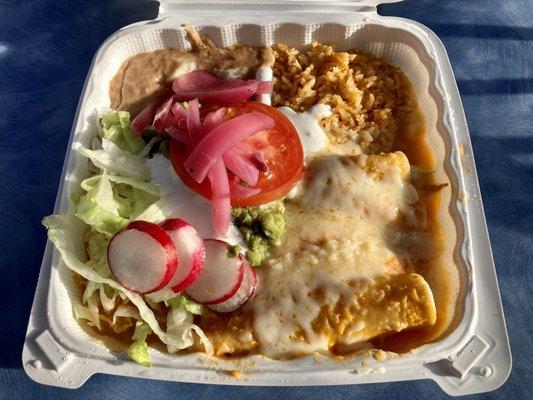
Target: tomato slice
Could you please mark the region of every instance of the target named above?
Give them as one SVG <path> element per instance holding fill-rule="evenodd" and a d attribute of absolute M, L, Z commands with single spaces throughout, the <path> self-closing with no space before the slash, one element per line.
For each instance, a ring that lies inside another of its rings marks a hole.
<path fill-rule="evenodd" d="M 286 194 L 295 186 L 302 176 L 304 165 L 304 158 L 302 145 L 298 133 L 288 118 L 275 108 L 261 103 L 254 102 L 238 103 L 227 108 L 226 118 L 232 118 L 236 116 L 252 112 L 260 112 L 274 119 L 275 124 L 272 129 L 258 133 L 249 137 L 238 145 L 238 151 L 247 156 L 259 152 L 268 168 L 268 173 L 260 172 L 258 182 L 253 188 L 261 191 L 249 197 L 231 197 L 231 205 L 236 207 L 255 206 L 275 201 Z M 189 154 L 186 145 L 172 139 L 170 149 L 170 156 L 173 167 L 176 173 L 188 187 L 198 194 L 208 199 L 212 198 L 210 185 L 207 179 L 198 184 L 189 174 L 183 165 Z M 231 180 L 232 174 L 228 171 Z"/>

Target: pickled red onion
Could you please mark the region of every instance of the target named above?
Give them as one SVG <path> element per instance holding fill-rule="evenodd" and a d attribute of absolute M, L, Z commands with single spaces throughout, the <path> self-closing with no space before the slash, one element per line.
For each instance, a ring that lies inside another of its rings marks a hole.
<path fill-rule="evenodd" d="M 229 151 L 224 154 L 223 159 L 227 169 L 229 169 L 231 172 L 248 185 L 252 186 L 256 185 L 258 180 L 259 174 L 259 169 L 248 159 L 240 154 L 234 149 L 230 149 Z"/>
<path fill-rule="evenodd" d="M 194 145 L 200 141 L 202 133 L 202 128 L 199 111 L 199 107 L 198 100 L 194 99 L 188 103 L 187 116 L 187 125 L 189 136 L 189 143 Z"/>
<path fill-rule="evenodd" d="M 264 158 L 260 152 L 255 152 L 251 155 L 250 159 L 251 163 L 257 168 L 261 171 L 265 173 L 269 173 L 271 171 L 270 170 L 264 159 Z"/>
<path fill-rule="evenodd" d="M 179 101 L 185 101 L 197 98 L 204 104 L 214 104 L 223 105 L 246 101 L 256 93 L 264 94 L 271 93 L 272 89 L 271 83 L 254 80 L 242 80 L 238 79 L 232 80 L 228 80 L 220 78 L 205 71 L 193 71 L 193 72 L 179 76 L 173 83 L 172 87 Z"/>
<path fill-rule="evenodd" d="M 230 190 L 227 171 L 221 158 L 218 158 L 207 174 L 211 185 L 211 199 L 212 215 L 215 231 L 219 234 L 224 235 L 228 230 L 231 217 Z"/>
<path fill-rule="evenodd" d="M 188 143 L 189 141 L 189 137 L 188 133 L 184 132 L 173 126 L 168 126 L 165 130 L 172 138 L 179 141 L 183 143 Z"/>
<path fill-rule="evenodd" d="M 203 128 L 202 128 L 204 136 L 211 132 L 215 128 L 223 123 L 223 117 L 226 111 L 226 110 L 223 106 L 215 111 L 208 113 L 205 117 L 203 123 Z"/>
<path fill-rule="evenodd" d="M 158 109 L 172 94 L 171 88 L 159 96 L 147 106 L 136 116 L 131 125 L 132 130 L 139 136 L 141 136 L 145 128 L 153 122 L 156 113 Z"/>
<path fill-rule="evenodd" d="M 177 100 L 172 106 L 171 108 L 173 115 L 179 118 L 177 119 L 183 119 L 187 117 L 187 112 L 183 107 Z"/>
<path fill-rule="evenodd" d="M 159 106 L 156 102 L 152 102 L 146 107 L 136 116 L 131 125 L 132 130 L 139 136 L 141 136 L 143 132 L 145 127 L 149 125 L 153 120 L 155 114 Z"/>
<path fill-rule="evenodd" d="M 235 149 L 231 149 L 223 156 L 223 160 L 226 167 L 241 180 L 247 184 L 252 186 L 256 184 L 258 179 L 259 171 L 253 164 L 253 163 L 246 158 L 235 151 Z M 223 123 L 223 117 L 226 111 L 226 108 L 220 108 L 215 111 L 208 113 L 205 117 L 203 123 L 203 132 L 204 136 Z"/>
<path fill-rule="evenodd" d="M 261 189 L 248 187 L 242 184 L 237 176 L 233 176 L 233 177 L 229 182 L 231 196 L 238 198 L 245 198 L 250 197 L 256 195 L 261 192 Z"/>
<path fill-rule="evenodd" d="M 169 117 L 171 113 L 171 107 L 174 101 L 173 95 L 161 105 L 157 110 L 153 120 L 153 126 L 159 133 L 165 130 L 169 124 Z"/>
<path fill-rule="evenodd" d="M 257 112 L 253 112 L 238 116 L 225 122 L 213 130 L 198 143 L 184 163 L 186 169 L 197 182 L 202 182 L 206 177 L 208 172 L 223 155 L 237 144 L 248 137 L 258 132 L 272 128 L 275 123 L 272 118 L 264 114 Z"/>
<path fill-rule="evenodd" d="M 273 89 L 273 87 L 272 82 L 268 81 L 258 81 L 258 85 L 257 89 L 256 94 L 268 94 L 272 93 Z"/>

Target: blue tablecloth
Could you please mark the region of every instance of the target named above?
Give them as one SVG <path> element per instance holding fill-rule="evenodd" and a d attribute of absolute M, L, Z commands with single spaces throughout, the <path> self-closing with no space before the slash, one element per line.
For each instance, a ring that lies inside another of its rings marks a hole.
<path fill-rule="evenodd" d="M 101 375 L 94 376 L 79 390 L 73 391 L 38 385 L 27 377 L 21 367 L 21 351 L 45 242 L 45 232 L 41 225 L 41 219 L 52 211 L 69 134 L 80 92 L 93 55 L 101 42 L 119 28 L 136 21 L 154 18 L 157 13 L 157 3 L 148 1 L 27 0 L 15 2 L 0 1 L 0 394 L 0 399 L 162 399 L 293 398 L 297 399 L 424 398 L 438 399 L 446 397 L 434 383 L 426 381 L 373 385 L 308 388 L 273 388 L 229 387 L 161 382 Z M 529 0 L 409 0 L 398 4 L 383 6 L 380 13 L 414 19 L 432 28 L 444 42 L 452 63 L 464 104 L 473 143 L 514 358 L 514 367 L 509 379 L 501 389 L 484 396 L 496 399 L 524 399 L 533 397 L 532 333 L 533 207 L 533 3 Z"/>

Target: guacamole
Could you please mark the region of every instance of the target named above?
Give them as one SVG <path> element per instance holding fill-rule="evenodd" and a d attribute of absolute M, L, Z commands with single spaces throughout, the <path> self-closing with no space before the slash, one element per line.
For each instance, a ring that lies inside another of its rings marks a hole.
<path fill-rule="evenodd" d="M 285 210 L 282 199 L 274 202 L 256 207 L 240 208 L 235 208 L 232 212 L 235 224 L 240 230 L 249 249 L 246 253 L 247 260 L 254 266 L 260 266 L 266 257 L 268 248 L 278 243 L 284 231 L 285 225 L 283 215 Z"/>

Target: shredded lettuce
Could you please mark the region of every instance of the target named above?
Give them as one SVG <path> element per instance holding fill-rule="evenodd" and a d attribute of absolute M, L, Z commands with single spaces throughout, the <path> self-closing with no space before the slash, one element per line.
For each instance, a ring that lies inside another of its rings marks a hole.
<path fill-rule="evenodd" d="M 100 122 L 102 127 L 103 137 L 111 141 L 122 150 L 131 154 L 138 154 L 145 146 L 144 141 L 139 137 L 135 133 L 131 128 L 130 119 L 130 114 L 125 111 L 109 111 L 101 116 Z"/>
<path fill-rule="evenodd" d="M 165 302 L 175 297 L 176 297 L 176 293 L 172 290 L 169 288 L 164 288 L 162 289 L 145 295 L 145 299 L 155 304 Z"/>
<path fill-rule="evenodd" d="M 132 318 L 137 320 L 141 319 L 138 311 L 136 308 L 129 304 L 121 304 L 115 311 L 113 314 L 112 319 L 112 325 L 117 325 L 118 317 Z"/>
<path fill-rule="evenodd" d="M 110 240 L 104 234 L 90 231 L 85 236 L 87 238 L 87 247 L 86 247 L 89 259 L 85 264 L 90 267 L 91 267 L 100 275 L 104 277 L 110 277 L 111 273 L 106 260 L 107 246 Z M 108 285 L 101 283 L 96 283 L 92 281 L 87 281 L 87 285 L 82 297 L 82 303 L 87 304 L 90 297 L 95 293 L 97 293 L 101 305 L 105 312 L 109 312 L 115 308 L 116 303 L 119 293 L 116 289 L 112 288 Z"/>
<path fill-rule="evenodd" d="M 112 317 L 109 321 L 110 325 L 114 332 L 119 333 L 123 332 L 133 326 L 136 322 L 136 321 L 141 319 L 138 311 L 133 305 L 124 303 L 117 307 Z"/>
<path fill-rule="evenodd" d="M 200 341 L 204 346 L 206 353 L 210 355 L 214 354 L 214 348 L 202 329 L 193 323 L 193 313 L 201 313 L 202 306 L 188 299 L 185 296 L 181 295 L 169 301 L 170 309 L 167 315 L 167 332 L 182 339 L 182 346 L 176 346 L 167 344 L 167 349 L 169 353 L 174 353 L 182 349 L 189 347 L 194 344 L 193 331 L 198 335 Z"/>
<path fill-rule="evenodd" d="M 122 185 L 114 185 L 116 196 L 115 198 L 117 202 L 117 208 L 120 216 L 128 219 L 132 212 L 132 202 L 134 201 L 133 197 L 133 189 L 126 185 Z"/>
<path fill-rule="evenodd" d="M 139 189 L 153 196 L 159 196 L 159 190 L 155 184 L 131 177 L 118 176 L 114 175 L 107 175 L 109 180 L 114 183 L 127 185 L 133 188 Z M 80 185 L 86 191 L 88 191 L 97 184 L 100 179 L 101 175 L 94 175 L 82 181 Z"/>
<path fill-rule="evenodd" d="M 174 198 L 170 197 L 171 198 L 166 197 L 159 200 L 151 205 L 140 213 L 135 215 L 135 219 L 142 220 L 158 224 L 166 220 L 171 213 L 177 208 L 179 207 L 179 203 Z"/>
<path fill-rule="evenodd" d="M 144 158 L 137 155 L 132 155 L 123 151 L 112 142 L 104 138 L 102 141 L 102 149 L 96 150 L 90 150 L 77 141 L 73 146 L 80 154 L 90 159 L 95 166 L 100 169 L 106 171 L 110 174 L 121 176 L 137 178 L 138 179 L 148 181 L 150 177 L 148 168 L 144 163 Z"/>
<path fill-rule="evenodd" d="M 87 242 L 87 250 L 90 260 L 95 263 L 103 263 L 106 259 L 106 255 L 107 247 L 109 240 L 106 235 L 96 232 L 90 232 Z"/>
<path fill-rule="evenodd" d="M 203 310 L 203 306 L 202 305 L 191 300 L 186 296 L 181 294 L 164 302 L 169 307 L 178 307 L 192 314 L 201 315 Z"/>
<path fill-rule="evenodd" d="M 73 303 L 73 309 L 74 317 L 79 320 L 82 319 L 89 321 L 100 330 L 100 317 L 96 306 L 96 310 L 94 300 L 91 300 L 91 305 L 84 306 L 80 303 Z"/>
<path fill-rule="evenodd" d="M 158 137 L 153 137 L 138 154 L 138 156 L 144 158 L 148 157 L 154 147 L 155 144 L 159 142 L 160 142 L 161 139 Z"/>
<path fill-rule="evenodd" d="M 118 296 L 118 294 L 115 290 L 104 284 L 99 284 L 98 291 L 99 291 L 100 301 L 105 312 L 109 312 L 114 309 L 116 300 Z"/>
<path fill-rule="evenodd" d="M 137 321 L 135 331 L 132 337 L 133 343 L 127 348 L 126 353 L 132 360 L 136 362 L 145 366 L 151 366 L 151 363 L 146 340 L 147 336 L 152 332 L 151 328 L 145 322 Z"/>
<path fill-rule="evenodd" d="M 175 353 L 181 349 L 189 347 L 194 344 L 194 341 L 190 327 L 192 326 L 193 316 L 179 306 L 171 307 L 167 315 L 167 332 L 168 332 L 178 337 L 182 340 L 182 346 L 167 345 L 167 350 L 171 353 Z"/>
<path fill-rule="evenodd" d="M 164 303 L 168 307 L 178 307 L 192 314 L 201 315 L 203 310 L 203 306 L 197 303 L 190 299 L 184 294 L 177 294 L 167 287 L 156 292 L 145 295 L 145 300 L 151 303 Z"/>
<path fill-rule="evenodd" d="M 144 341 L 134 341 L 126 350 L 126 354 L 134 361 L 140 364 L 148 367 L 151 366 L 150 356 L 148 350 L 148 344 Z"/>
<path fill-rule="evenodd" d="M 76 206 L 76 216 L 97 231 L 106 235 L 111 236 L 120 229 L 127 224 L 128 220 L 120 216 L 119 211 L 119 205 L 115 199 L 112 186 L 104 170 L 97 183 L 84 195 L 80 199 Z"/>
<path fill-rule="evenodd" d="M 82 296 L 82 303 L 86 305 L 88 300 L 98 288 L 98 284 L 94 282 L 90 281 L 86 283 L 88 284 L 87 285 Z"/>
<path fill-rule="evenodd" d="M 81 182 L 82 188 L 88 192 L 81 197 L 76 205 L 76 216 L 92 227 L 93 229 L 110 237 L 138 215 L 142 213 L 158 200 L 157 186 L 132 177 L 110 177 L 105 170 L 99 175 L 95 175 Z"/>
<path fill-rule="evenodd" d="M 134 341 L 146 341 L 147 336 L 152 332 L 151 328 L 146 323 L 142 322 L 137 322 L 136 325 L 135 331 L 132 337 L 133 342 Z"/>
<path fill-rule="evenodd" d="M 98 302 L 101 304 L 105 312 L 109 312 L 114 309 L 115 305 L 116 298 L 118 297 L 118 293 L 114 289 L 110 288 L 106 285 L 101 283 L 96 283 L 92 281 L 88 281 L 86 287 L 82 296 L 82 304 L 89 304 L 89 310 L 92 311 L 96 305 L 98 308 Z M 100 330 L 99 324 L 97 325 Z"/>
<path fill-rule="evenodd" d="M 133 187 L 131 188 L 132 198 L 130 199 L 131 203 L 131 209 L 130 218 L 139 215 L 147 209 L 147 208 L 158 200 L 158 197 L 152 196 L 154 195 L 149 194 L 142 190 Z"/>
<path fill-rule="evenodd" d="M 101 328 L 100 316 L 99 307 L 99 297 L 97 293 L 95 292 L 88 298 L 87 302 L 87 306 L 89 310 L 89 312 L 93 319 L 92 319 L 99 331 Z"/>

